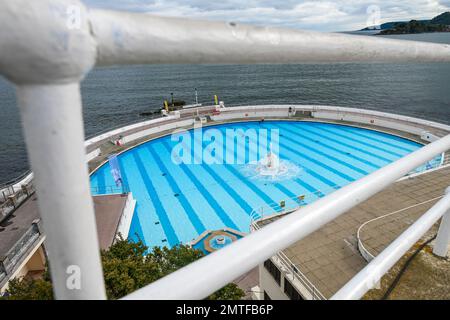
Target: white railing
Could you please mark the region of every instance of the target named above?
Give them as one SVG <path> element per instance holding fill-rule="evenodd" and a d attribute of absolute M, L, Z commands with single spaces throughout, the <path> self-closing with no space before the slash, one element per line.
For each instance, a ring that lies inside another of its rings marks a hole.
<path fill-rule="evenodd" d="M 40 226 L 41 222 L 38 218 L 37 220 L 33 221 L 31 225 L 16 242 L 8 251 L 3 257 L 0 257 L 0 288 L 2 288 L 7 277 L 13 275 L 19 263 L 32 249 L 37 247 L 41 243 L 45 237 Z"/>
<path fill-rule="evenodd" d="M 306 290 L 306 298 L 312 300 L 326 300 L 326 298 L 320 291 L 301 271 L 298 266 L 293 263 L 282 251 L 281 251 L 272 257 L 273 261 L 277 264 L 283 273 L 285 277 L 292 278 L 289 280 L 293 281 L 295 280 L 299 282 L 302 287 L 302 292 L 305 296 L 304 290 Z M 261 229 L 257 223 L 256 223 L 252 223 L 253 232 Z"/>
<path fill-rule="evenodd" d="M 366 261 L 370 262 L 374 259 L 374 255 L 365 247 L 362 239 L 361 238 L 361 232 L 365 226 L 366 227 L 369 224 L 387 217 L 398 214 L 403 212 L 417 207 L 431 202 L 436 201 L 442 198 L 444 196 L 439 196 L 417 204 L 406 207 L 384 215 L 378 217 L 367 221 L 365 222 L 358 228 L 356 238 L 357 236 L 357 241 L 358 249 L 359 251 Z"/>
<path fill-rule="evenodd" d="M 21 190 L 23 185 L 25 185 L 31 183 L 33 179 L 33 173 L 28 170 L 22 174 L 14 179 L 10 181 L 0 184 L 0 203 L 7 200 L 9 196 Z"/>
<path fill-rule="evenodd" d="M 101 10 L 89 10 L 79 0 L 3 0 L 0 4 L 0 73 L 15 84 L 28 154 L 35 179 L 41 216 L 47 233 L 47 241 L 55 296 L 60 299 L 106 299 L 86 162 L 79 81 L 96 65 L 143 63 L 278 63 L 367 61 L 404 62 L 450 62 L 450 46 L 446 45 L 337 34 L 329 34 L 272 28 L 266 28 L 227 23 L 198 21 Z M 202 298 L 238 277 L 274 254 L 292 244 L 432 158 L 450 148 L 450 136 L 448 136 L 282 219 L 216 253 L 210 255 L 132 294 L 129 298 Z M 74 270 L 80 272 L 81 285 L 79 290 L 72 290 L 65 285 Z"/>

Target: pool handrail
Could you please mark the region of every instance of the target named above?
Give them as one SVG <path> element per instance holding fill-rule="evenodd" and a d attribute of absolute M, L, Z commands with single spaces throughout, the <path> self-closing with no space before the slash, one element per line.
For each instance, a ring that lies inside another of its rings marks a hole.
<path fill-rule="evenodd" d="M 308 196 L 315 196 L 318 198 L 325 196 L 324 189 L 320 190 L 317 190 L 313 192 L 303 193 L 298 195 L 294 197 L 286 198 L 281 199 L 278 203 L 274 202 L 269 204 L 267 203 L 263 205 L 253 209 L 250 213 L 251 223 L 252 224 L 265 219 L 290 212 L 307 205 L 307 203 L 302 203 L 304 199 Z M 287 206 L 281 207 L 280 203 L 282 201 L 297 202 L 297 205 L 291 206 Z M 333 185 L 329 187 L 330 191 L 334 191 L 342 187 L 339 185 Z M 298 199 L 303 196 L 302 200 Z"/>

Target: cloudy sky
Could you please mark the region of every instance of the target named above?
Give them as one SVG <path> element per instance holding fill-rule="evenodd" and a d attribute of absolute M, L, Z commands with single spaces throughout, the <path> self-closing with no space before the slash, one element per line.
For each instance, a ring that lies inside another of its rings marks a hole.
<path fill-rule="evenodd" d="M 424 19 L 431 18 L 445 11 L 450 11 L 450 0 L 338 0 L 334 1 L 320 0 L 190 0 L 81 0 L 88 5 L 95 7 L 152 13 L 162 15 L 171 16 L 192 17 L 213 20 L 231 21 L 263 25 L 270 25 L 324 31 L 340 31 L 357 30 L 378 22 L 398 21 L 412 19 Z"/>

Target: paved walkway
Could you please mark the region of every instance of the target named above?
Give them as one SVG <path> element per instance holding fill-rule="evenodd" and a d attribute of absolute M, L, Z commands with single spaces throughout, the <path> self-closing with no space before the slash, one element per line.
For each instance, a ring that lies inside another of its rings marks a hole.
<path fill-rule="evenodd" d="M 247 300 L 251 300 L 252 298 L 252 291 L 251 289 L 259 284 L 259 270 L 258 266 L 247 273 L 243 275 L 234 281 L 233 282 L 237 285 L 245 292 L 245 297 L 242 299 Z"/>
<path fill-rule="evenodd" d="M 93 197 L 99 243 L 100 248 L 105 250 L 109 248 L 114 242 L 121 217 L 127 201 L 128 194 L 123 195 L 119 194 L 115 194 L 113 195 L 102 195 Z"/>
<path fill-rule="evenodd" d="M 104 196 L 97 196 L 93 197 L 99 241 L 101 249 L 107 249 L 113 242 L 115 238 L 117 228 L 127 199 L 127 195 L 106 195 Z M 0 258 L 6 254 L 20 239 L 26 232 L 31 227 L 32 223 L 35 219 L 40 219 L 37 203 L 37 197 L 35 193 L 17 209 L 14 212 L 10 217 L 0 224 Z"/>
<path fill-rule="evenodd" d="M 39 215 L 37 206 L 36 195 L 34 194 L 27 200 L 18 208 L 4 221 L 0 225 L 0 259 L 7 254 L 10 249 L 16 244 L 27 231 L 31 226 L 33 221 L 40 218 Z"/>
<path fill-rule="evenodd" d="M 450 167 L 398 182 L 364 202 L 300 241 L 291 246 L 283 251 L 288 257 L 299 269 L 319 290 L 328 299 L 344 285 L 367 264 L 358 251 L 356 235 L 358 229 L 364 222 L 436 197 L 444 194 L 446 187 L 450 185 Z M 376 254 L 383 250 L 386 246 L 430 207 L 435 203 L 431 201 L 429 204 L 403 211 L 398 217 L 386 220 L 376 226 L 368 228 L 364 232 L 364 238 L 371 250 L 372 254 Z"/>

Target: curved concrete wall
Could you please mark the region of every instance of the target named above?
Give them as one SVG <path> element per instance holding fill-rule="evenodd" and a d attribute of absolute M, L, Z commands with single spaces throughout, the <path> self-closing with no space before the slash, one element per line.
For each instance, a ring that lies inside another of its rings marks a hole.
<path fill-rule="evenodd" d="M 121 138 L 123 143 L 129 143 L 147 136 L 194 125 L 195 117 L 208 115 L 212 120 L 220 122 L 263 118 L 298 119 L 302 117 L 324 121 L 345 121 L 365 125 L 369 125 L 396 130 L 419 136 L 428 141 L 450 134 L 450 126 L 432 121 L 406 116 L 364 109 L 315 105 L 255 105 L 253 106 L 244 106 L 228 107 L 219 109 L 215 106 L 208 106 L 192 109 L 180 110 L 168 116 L 141 122 L 110 131 L 89 139 L 85 141 L 86 153 L 86 161 L 88 162 L 100 155 L 100 146 L 107 141 Z M 15 190 L 32 179 L 32 173 L 14 185 Z M 2 191 L 9 192 L 6 188 L 0 191 L 2 197 Z"/>

